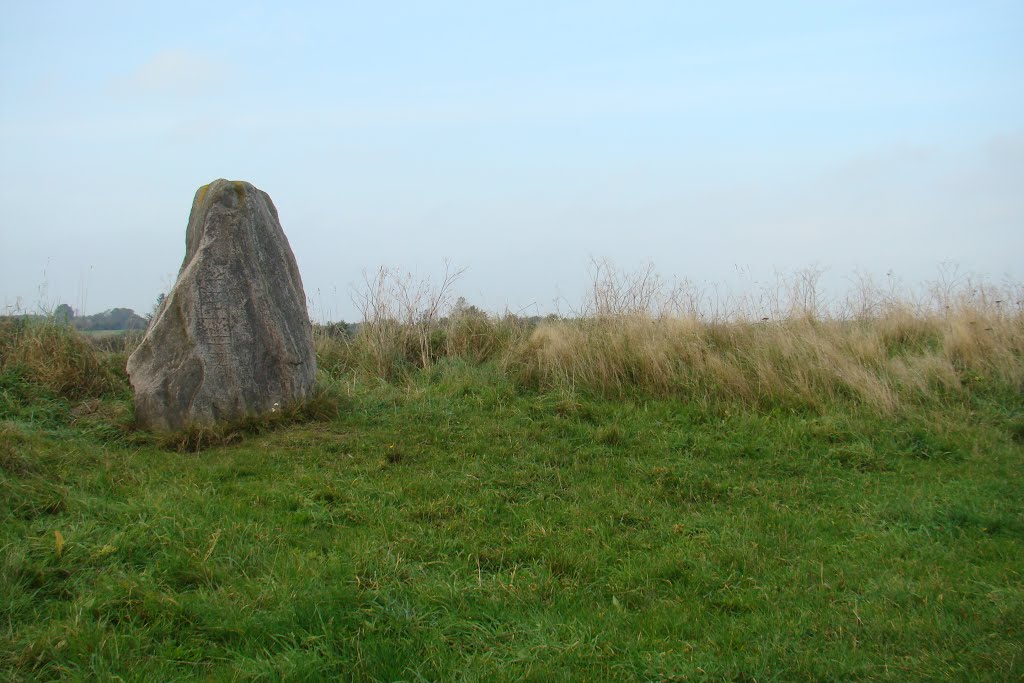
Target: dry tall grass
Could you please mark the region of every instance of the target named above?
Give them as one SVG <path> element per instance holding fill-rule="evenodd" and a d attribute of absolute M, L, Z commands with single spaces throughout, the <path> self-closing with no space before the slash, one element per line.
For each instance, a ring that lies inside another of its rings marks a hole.
<path fill-rule="evenodd" d="M 453 295 L 454 285 L 464 271 L 447 267 L 440 283 L 435 285 L 428 279 L 418 279 L 412 274 L 382 266 L 373 276 L 364 275 L 364 288 L 353 297 L 362 315 L 357 334 L 353 337 L 320 333 L 314 335 L 319 366 L 333 375 L 354 371 L 389 380 L 399 379 L 410 371 L 429 368 L 441 358 L 462 357 L 473 362 L 482 363 L 505 353 L 525 336 L 523 323 L 513 316 L 499 317 L 487 314 L 471 306 L 460 305 Z"/>
<path fill-rule="evenodd" d="M 604 263 L 596 264 L 590 295 L 573 318 L 528 323 L 514 316 L 463 315 L 437 304 L 438 296 L 421 298 L 432 305 L 423 310 L 378 286 L 372 292 L 373 312 L 342 353 L 337 343 L 323 342 L 320 357 L 345 356 L 345 368 L 357 367 L 393 380 L 409 369 L 426 367 L 444 356 L 457 356 L 476 363 L 496 359 L 507 374 L 524 387 L 581 390 L 617 397 L 641 393 L 703 401 L 722 398 L 764 408 L 780 406 L 821 407 L 836 401 L 847 401 L 890 412 L 906 401 L 919 402 L 963 396 L 972 385 L 982 381 L 1024 391 L 1024 291 L 1018 286 L 998 286 L 966 280 L 940 280 L 913 297 L 862 279 L 854 291 L 838 304 L 827 304 L 818 289 L 819 271 L 804 271 L 750 297 L 721 302 L 689 283 L 668 283 L 649 268 L 631 274 Z M 439 292 L 450 292 L 452 283 L 447 280 Z M 400 311 L 402 315 L 380 315 L 380 311 Z"/>
<path fill-rule="evenodd" d="M 118 375 L 120 357 L 101 353 L 82 335 L 68 325 L 44 319 L 8 318 L 0 322 L 0 370 L 17 372 L 31 383 L 45 387 L 56 394 L 72 399 L 93 397 L 123 388 L 124 382 Z"/>
<path fill-rule="evenodd" d="M 451 304 L 453 285 L 465 270 L 453 270 L 447 266 L 440 285 L 435 286 L 427 279 L 418 279 L 412 274 L 381 267 L 372 278 L 364 274 L 365 289 L 357 295 L 357 300 L 363 319 L 359 335 L 359 344 L 351 349 L 360 363 L 386 378 L 392 379 L 396 370 L 409 363 L 425 368 L 432 364 L 440 352 L 440 341 L 437 337 L 437 331 L 442 317 Z"/>
<path fill-rule="evenodd" d="M 625 395 L 639 391 L 704 400 L 719 396 L 758 406 L 818 406 L 844 399 L 887 412 L 906 400 L 921 401 L 959 395 L 970 382 L 989 381 L 1024 391 L 1024 294 L 1020 287 L 980 284 L 966 280 L 954 286 L 930 286 L 923 297 L 901 298 L 863 284 L 857 296 L 828 311 L 816 289 L 818 272 L 803 273 L 773 289 L 782 296 L 768 297 L 772 316 L 756 317 L 754 306 L 739 306 L 726 316 L 719 308 L 702 312 L 689 286 L 652 286 L 650 273 L 620 275 L 603 267 L 588 306 L 589 318 L 538 325 L 524 345 L 511 349 L 506 364 L 525 384 L 586 389 L 608 395 Z"/>

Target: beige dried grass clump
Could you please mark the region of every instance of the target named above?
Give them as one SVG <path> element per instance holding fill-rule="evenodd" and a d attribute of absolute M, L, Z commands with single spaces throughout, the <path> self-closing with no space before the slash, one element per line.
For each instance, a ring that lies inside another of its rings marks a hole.
<path fill-rule="evenodd" d="M 719 397 L 767 408 L 779 406 L 821 407 L 836 401 L 850 401 L 881 411 L 892 411 L 905 401 L 934 400 L 963 394 L 965 380 L 982 380 L 1024 389 L 1024 310 L 1020 288 L 984 286 L 968 281 L 959 286 L 932 287 L 928 296 L 915 301 L 867 287 L 860 290 L 856 305 L 829 309 L 816 290 L 819 271 L 798 275 L 793 282 L 779 284 L 758 301 L 737 300 L 731 313 L 718 306 L 700 308 L 699 302 L 708 300 L 687 284 L 669 286 L 648 271 L 624 275 L 601 263 L 583 317 L 540 324 L 525 343 L 509 350 L 506 362 L 527 385 L 589 390 L 616 397 L 638 392 L 700 400 Z"/>
<path fill-rule="evenodd" d="M 49 319 L 22 318 L 7 320 L 0 328 L 0 370 L 15 369 L 29 382 L 46 388 L 58 395 L 73 399 L 97 396 L 118 388 L 119 381 L 111 366 L 86 338 L 68 325 Z"/>
<path fill-rule="evenodd" d="M 1015 285 L 994 286 L 942 271 L 940 280 L 914 293 L 892 283 L 883 288 L 862 277 L 844 299 L 830 300 L 821 293 L 821 270 L 801 271 L 741 297 L 662 278 L 649 266 L 635 272 L 622 271 L 605 262 L 594 263 L 588 296 L 570 316 L 528 320 L 513 315 L 495 316 L 454 302 L 454 285 L 462 271 L 447 270 L 440 286 L 382 268 L 358 298 L 364 320 L 353 337 L 317 341 L 323 365 L 395 380 L 449 357 L 472 363 L 495 362 L 512 381 L 526 388 L 578 390 L 616 397 L 642 394 L 702 401 L 724 399 L 766 409 L 781 407 L 822 408 L 840 400 L 887 413 L 905 403 L 963 398 L 978 382 L 1024 391 L 1024 289 Z"/>

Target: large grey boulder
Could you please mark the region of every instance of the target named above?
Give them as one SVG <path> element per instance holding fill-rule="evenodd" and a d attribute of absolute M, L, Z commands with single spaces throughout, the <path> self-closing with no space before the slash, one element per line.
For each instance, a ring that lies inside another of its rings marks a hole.
<path fill-rule="evenodd" d="M 134 392 L 136 420 L 143 427 L 156 430 L 174 430 L 272 412 L 311 396 L 317 369 L 306 300 L 297 265 L 269 195 L 246 182 L 220 180 L 200 188 L 195 195 L 186 234 L 186 252 L 177 280 L 154 317 L 139 347 L 128 359 L 127 369 Z"/>

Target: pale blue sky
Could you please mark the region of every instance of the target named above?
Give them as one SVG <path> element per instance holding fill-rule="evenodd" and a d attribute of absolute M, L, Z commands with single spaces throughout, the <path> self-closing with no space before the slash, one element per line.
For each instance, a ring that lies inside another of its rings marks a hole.
<path fill-rule="evenodd" d="M 934 276 L 939 263 L 956 260 L 964 271 L 1024 281 L 1024 2 L 557 2 L 241 3 L 0 2 L 0 308 L 66 302 L 88 313 L 122 305 L 144 312 L 173 281 L 183 256 L 185 224 L 195 188 L 219 177 L 249 180 L 274 198 L 318 317 L 354 319 L 348 288 L 381 263 L 437 276 L 446 258 L 468 269 L 458 290 L 489 310 L 550 311 L 556 296 L 575 304 L 585 287 L 590 258 L 608 258 L 626 269 L 653 261 L 662 273 L 711 283 L 818 265 L 839 281 L 854 271 L 895 272 L 911 283 Z"/>

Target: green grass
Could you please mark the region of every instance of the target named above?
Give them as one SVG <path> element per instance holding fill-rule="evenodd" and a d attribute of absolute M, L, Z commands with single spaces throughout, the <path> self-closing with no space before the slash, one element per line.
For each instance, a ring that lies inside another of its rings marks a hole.
<path fill-rule="evenodd" d="M 130 397 L 123 386 L 90 399 L 53 391 L 10 366 L 0 374 L 0 671 L 9 681 L 65 678 L 420 681 L 927 680 L 1019 680 L 1024 673 L 1024 397 L 1010 387 L 980 386 L 945 400 L 905 402 L 888 414 L 837 399 L 823 408 L 758 409 L 740 401 L 598 396 L 564 388 L 528 389 L 496 362 L 477 364 L 449 358 L 392 384 L 345 372 L 322 380 L 339 409 L 320 418 L 242 432 L 196 454 L 132 429 Z"/>

